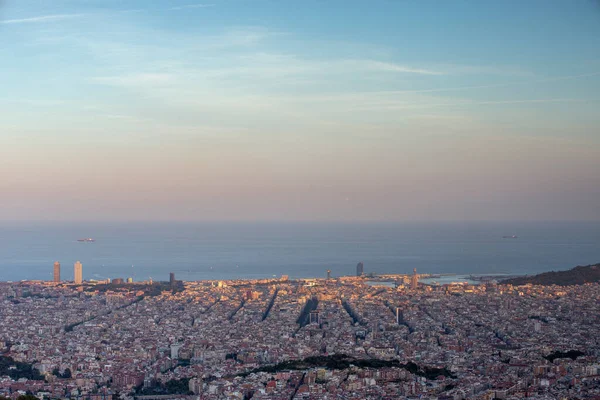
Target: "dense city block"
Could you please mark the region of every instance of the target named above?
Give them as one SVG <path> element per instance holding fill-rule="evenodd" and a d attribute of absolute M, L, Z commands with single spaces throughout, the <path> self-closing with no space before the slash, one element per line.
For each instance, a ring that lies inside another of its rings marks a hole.
<path fill-rule="evenodd" d="M 50 399 L 69 398 L 100 400 L 112 398 L 171 399 L 413 399 L 579 399 L 600 398 L 600 285 L 596 283 L 576 286 L 516 286 L 489 281 L 478 285 L 463 283 L 427 285 L 417 281 L 414 275 L 370 279 L 363 277 L 298 280 L 284 279 L 188 282 L 95 284 L 86 281 L 81 285 L 59 282 L 0 283 L 0 395 L 16 399 L 27 394 Z"/>

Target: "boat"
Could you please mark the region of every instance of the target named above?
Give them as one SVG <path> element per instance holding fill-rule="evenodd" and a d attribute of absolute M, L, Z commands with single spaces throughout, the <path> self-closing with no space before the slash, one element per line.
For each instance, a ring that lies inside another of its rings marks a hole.
<path fill-rule="evenodd" d="M 502 238 L 509 239 L 514 239 L 519 237 L 515 235 L 504 235 L 506 236 L 502 236 Z"/>
<path fill-rule="evenodd" d="M 91 238 L 82 238 L 77 240 L 79 242 L 95 242 L 95 239 Z"/>

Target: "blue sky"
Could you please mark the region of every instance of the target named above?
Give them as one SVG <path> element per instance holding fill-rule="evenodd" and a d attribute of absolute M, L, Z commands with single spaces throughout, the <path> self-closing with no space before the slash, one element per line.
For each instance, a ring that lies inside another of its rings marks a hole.
<path fill-rule="evenodd" d="M 238 219 L 249 220 L 600 219 L 600 207 L 592 200 L 600 191 L 600 3 L 593 1 L 304 1 L 218 0 L 202 3 L 191 1 L 5 0 L 0 7 L 0 166 L 0 219 Z"/>

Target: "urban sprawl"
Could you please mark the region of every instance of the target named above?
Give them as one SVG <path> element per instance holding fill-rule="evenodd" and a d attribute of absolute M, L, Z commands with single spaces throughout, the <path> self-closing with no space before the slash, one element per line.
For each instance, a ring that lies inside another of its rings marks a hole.
<path fill-rule="evenodd" d="M 31 394 L 39 398 L 120 399 L 376 399 L 600 399 L 600 285 L 560 286 L 513 286 L 490 281 L 478 283 L 424 284 L 418 274 L 365 278 L 362 263 L 357 266 L 356 276 L 293 280 L 284 277 L 276 279 L 180 282 L 172 273 L 167 282 L 83 281 L 81 263 L 75 264 L 75 282 L 61 282 L 59 264 L 55 264 L 53 281 L 0 282 L 0 396 L 12 398 Z"/>

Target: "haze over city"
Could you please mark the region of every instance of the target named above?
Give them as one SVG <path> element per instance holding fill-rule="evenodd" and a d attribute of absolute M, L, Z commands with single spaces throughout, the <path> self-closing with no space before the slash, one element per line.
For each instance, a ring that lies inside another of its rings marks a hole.
<path fill-rule="evenodd" d="M 0 194 L 0 220 L 174 220 L 401 221 L 416 220 L 600 220 L 600 112 L 600 6 L 594 1 L 411 2 L 397 1 L 309 1 L 293 2 L 222 0 L 199 3 L 191 1 L 23 0 L 0 2 Z"/>

